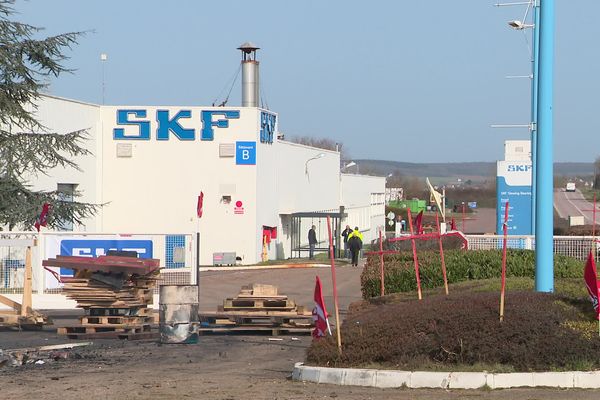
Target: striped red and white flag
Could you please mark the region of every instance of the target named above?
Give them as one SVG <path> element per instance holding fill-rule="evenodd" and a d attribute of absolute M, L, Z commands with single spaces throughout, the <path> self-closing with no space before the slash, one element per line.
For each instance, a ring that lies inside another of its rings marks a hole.
<path fill-rule="evenodd" d="M 584 278 L 589 295 L 596 313 L 596 319 L 600 319 L 600 309 L 599 304 L 600 290 L 598 282 L 596 265 L 592 251 L 590 251 L 585 267 L 584 274 Z"/>
<path fill-rule="evenodd" d="M 313 315 L 313 319 L 315 324 L 315 328 L 312 333 L 313 338 L 317 339 L 326 335 L 327 333 L 331 336 L 331 331 L 330 326 L 328 320 L 328 315 L 326 309 L 322 291 L 322 285 L 319 277 L 316 275 L 316 282 L 314 294 L 315 306 L 312 313 Z"/>

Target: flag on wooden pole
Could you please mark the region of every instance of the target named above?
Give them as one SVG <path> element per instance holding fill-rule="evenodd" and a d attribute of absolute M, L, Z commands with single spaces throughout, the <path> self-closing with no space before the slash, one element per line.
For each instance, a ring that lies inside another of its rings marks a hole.
<path fill-rule="evenodd" d="M 443 247 L 441 229 L 439 219 L 439 217 L 436 213 L 436 224 L 438 232 L 439 248 L 440 250 L 441 264 L 443 275 L 445 290 L 446 295 L 450 294 L 449 293 L 447 275 L 446 267 L 445 262 L 444 251 Z"/>
<path fill-rule="evenodd" d="M 596 315 L 596 319 L 600 319 L 600 309 L 599 305 L 600 291 L 597 278 L 597 271 L 595 262 L 594 257 L 592 251 L 590 251 L 587 260 L 584 271 L 584 278 L 586 286 L 588 292 L 594 308 Z"/>
<path fill-rule="evenodd" d="M 422 298 L 422 294 L 421 287 L 419 270 L 418 259 L 415 240 L 414 235 L 412 219 L 410 208 L 406 210 L 408 214 L 409 225 L 411 236 L 411 241 L 413 256 L 414 265 L 417 287 L 418 299 L 421 300 Z"/>
<path fill-rule="evenodd" d="M 197 214 L 198 218 L 201 218 L 203 214 L 203 199 L 204 195 L 202 191 L 201 192 L 197 199 Z"/>
<path fill-rule="evenodd" d="M 319 277 L 316 275 L 316 281 L 314 295 L 315 306 L 312 312 L 313 318 L 315 324 L 315 328 L 312 332 L 313 338 L 317 339 L 326 335 L 327 333 L 331 336 L 331 331 L 330 327 L 322 290 L 322 285 Z"/>
<path fill-rule="evenodd" d="M 503 227 L 503 245 L 502 260 L 501 283 L 501 288 L 500 311 L 500 320 L 502 323 L 504 316 L 505 289 L 506 283 L 506 270 L 507 248 L 507 235 L 508 227 L 509 205 L 508 200 L 505 205 L 505 213 Z"/>
<path fill-rule="evenodd" d="M 50 208 L 50 204 L 48 203 L 44 203 L 40 214 L 34 225 L 36 229 L 39 233 L 40 227 L 43 226 L 45 227 L 47 224 L 47 218 Z"/>
<path fill-rule="evenodd" d="M 423 211 L 420 211 L 416 217 L 415 220 L 415 234 L 417 235 L 421 235 L 424 233 L 423 226 L 423 221 L 422 223 L 423 217 Z"/>
<path fill-rule="evenodd" d="M 327 223 L 329 242 L 329 252 L 331 265 L 332 279 L 333 292 L 334 300 L 334 304 L 336 323 L 336 333 L 338 349 L 339 354 L 342 354 L 341 335 L 340 327 L 341 325 L 339 314 L 339 310 L 336 279 L 335 266 L 332 231 L 331 228 L 331 217 L 327 214 Z"/>
<path fill-rule="evenodd" d="M 382 230 L 380 230 L 379 233 L 379 246 L 380 268 L 380 280 L 381 286 L 380 291 L 380 295 L 383 296 L 385 295 L 385 279 L 384 274 L 385 276 L 384 266 L 383 245 Z"/>

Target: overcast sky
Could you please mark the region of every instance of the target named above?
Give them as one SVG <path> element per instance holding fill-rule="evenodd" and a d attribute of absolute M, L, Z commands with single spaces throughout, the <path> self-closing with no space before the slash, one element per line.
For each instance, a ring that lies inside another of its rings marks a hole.
<path fill-rule="evenodd" d="M 491 124 L 528 124 L 530 117 L 530 79 L 509 79 L 505 76 L 530 74 L 529 35 L 508 28 L 507 21 L 524 17 L 525 6 L 495 8 L 493 0 L 288 1 L 78 0 L 18 0 L 16 7 L 20 14 L 13 19 L 46 28 L 45 35 L 71 31 L 89 31 L 69 53 L 68 66 L 76 71 L 51 82 L 50 94 L 95 103 L 102 103 L 102 64 L 99 54 L 106 53 L 109 59 L 104 63 L 105 103 L 115 105 L 187 105 L 208 106 L 227 95 L 241 58 L 237 46 L 248 40 L 260 46 L 262 98 L 271 110 L 279 113 L 280 130 L 288 136 L 327 137 L 344 143 L 353 157 L 418 162 L 494 161 L 503 157 L 503 140 L 530 138 L 527 129 L 492 129 Z M 599 91 L 600 53 L 597 41 L 600 36 L 600 0 L 556 0 L 555 126 L 554 161 L 593 161 L 600 153 Z M 228 104 L 235 107 L 241 103 L 239 79 Z"/>

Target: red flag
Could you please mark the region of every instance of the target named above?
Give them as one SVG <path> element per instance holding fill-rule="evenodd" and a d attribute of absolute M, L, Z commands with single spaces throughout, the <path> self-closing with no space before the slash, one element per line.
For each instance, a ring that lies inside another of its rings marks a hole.
<path fill-rule="evenodd" d="M 202 191 L 198 197 L 197 202 L 197 214 L 198 218 L 201 218 L 203 214 L 203 199 L 204 195 Z"/>
<path fill-rule="evenodd" d="M 328 333 L 331 335 L 331 331 L 328 320 L 328 315 L 326 310 L 325 303 L 323 298 L 321 281 L 317 275 L 316 278 L 316 282 L 314 294 L 315 307 L 312 312 L 315 325 L 315 328 L 312 333 L 313 338 L 317 339 L 324 336 Z"/>
<path fill-rule="evenodd" d="M 600 294 L 600 289 L 598 285 L 596 264 L 594 258 L 592 251 L 590 251 L 585 267 L 584 274 L 584 278 L 588 292 L 594 308 L 596 312 L 596 319 L 600 319 L 600 309 L 598 301 Z"/>
<path fill-rule="evenodd" d="M 40 231 L 40 227 L 43 226 L 45 227 L 47 224 L 47 216 L 49 212 L 50 207 L 50 203 L 44 203 L 40 215 L 36 221 L 34 225 L 38 232 Z"/>
<path fill-rule="evenodd" d="M 454 218 L 452 218 L 450 224 L 450 230 L 452 231 L 456 231 L 456 223 Z"/>
<path fill-rule="evenodd" d="M 415 219 L 415 224 L 416 230 L 415 234 L 420 235 L 424 233 L 422 224 L 423 212 L 424 211 L 420 211 Z"/>

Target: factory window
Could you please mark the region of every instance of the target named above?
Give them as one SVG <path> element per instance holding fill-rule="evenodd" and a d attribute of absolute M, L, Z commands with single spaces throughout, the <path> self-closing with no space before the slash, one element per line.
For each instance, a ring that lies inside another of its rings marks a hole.
<path fill-rule="evenodd" d="M 77 185 L 75 184 L 57 183 L 58 200 L 62 202 L 74 202 L 74 195 Z M 73 227 L 74 225 L 72 217 L 70 218 L 61 219 L 57 225 L 57 229 L 60 231 L 73 231 Z"/>

